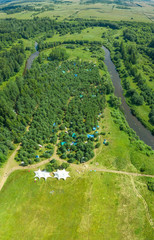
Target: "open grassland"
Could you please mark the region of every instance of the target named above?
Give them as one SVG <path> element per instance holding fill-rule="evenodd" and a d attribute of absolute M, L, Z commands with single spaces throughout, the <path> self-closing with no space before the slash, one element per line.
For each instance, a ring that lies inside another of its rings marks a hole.
<path fill-rule="evenodd" d="M 123 239 L 152 239 L 153 230 L 148 221 L 144 207 L 142 202 L 135 193 L 131 182 L 130 177 L 117 175 L 106 173 L 94 172 L 86 171 L 78 173 L 70 169 L 70 173 L 71 177 L 65 181 L 56 179 L 40 180 L 34 181 L 34 175 L 33 171 L 16 171 L 10 176 L 1 192 L 0 199 L 1 204 L 0 215 L 0 234 L 2 240 L 9 239 L 40 239 L 49 239 L 53 240 L 78 239 L 90 240 L 101 239 L 114 239 L 118 240 Z M 153 196 L 149 194 L 148 199 L 152 204 Z M 153 212 L 149 209 L 150 217 Z M 146 196 L 147 189 L 145 189 Z M 49 192 L 54 191 L 53 194 Z"/>
<path fill-rule="evenodd" d="M 65 181 L 49 178 L 47 181 L 34 179 L 34 172 L 30 170 L 15 171 L 10 175 L 1 191 L 0 198 L 1 205 L 0 212 L 0 235 L 2 240 L 9 239 L 38 239 L 41 235 L 41 239 L 60 240 L 70 239 L 75 240 L 115 239 L 119 240 L 121 239 L 136 240 L 145 239 L 152 240 L 153 232 L 152 226 L 150 222 L 154 216 L 153 207 L 154 196 L 152 192 L 148 191 L 146 183 L 147 178 L 135 177 L 97 171 L 98 168 L 104 167 L 114 169 L 136 172 L 136 168 L 132 165 L 133 161 L 140 165 L 140 158 L 150 162 L 153 160 L 153 156 L 148 157 L 131 145 L 127 134 L 119 130 L 118 125 L 115 124 L 110 114 L 112 108 L 106 108 L 104 113 L 105 117 L 100 121 L 100 131 L 105 131 L 105 136 L 100 137 L 101 146 L 96 152 L 96 157 L 86 165 L 90 164 L 96 171 L 90 171 L 87 167 L 79 168 L 80 173 L 76 171 L 76 167 L 72 164 L 68 169 L 71 177 Z M 102 144 L 104 137 L 109 141 L 108 147 Z"/>
<path fill-rule="evenodd" d="M 144 153 L 143 152 L 138 150 L 137 146 L 135 144 L 131 144 L 129 139 L 128 134 L 123 131 L 120 131 L 119 128 L 118 124 L 115 124 L 114 121 L 113 117 L 111 115 L 112 109 L 110 108 L 106 108 L 105 111 L 105 117 L 102 119 L 101 124 L 101 130 L 105 135 L 101 136 L 100 139 L 101 144 L 105 139 L 109 142 L 109 143 L 108 147 L 102 144 L 101 145 L 99 149 L 98 148 L 96 156 L 92 162 L 94 164 L 99 164 L 99 167 L 104 166 L 107 168 L 112 169 L 125 170 L 123 171 L 136 172 L 138 168 L 139 170 L 146 163 L 147 169 L 145 170 L 151 174 L 154 174 L 153 166 L 154 156 L 154 155 L 149 156 L 149 157 Z"/>
<path fill-rule="evenodd" d="M 97 63 L 98 60 L 95 56 L 95 58 L 90 56 L 92 56 L 92 53 L 85 49 L 85 47 L 77 47 L 74 49 L 67 49 L 67 53 L 69 54 L 69 60 L 74 60 L 78 58 L 79 59 L 83 61 L 91 61 L 89 62 L 94 61 L 92 62 Z M 48 50 L 44 50 L 43 53 L 45 56 L 49 56 L 50 52 L 51 54 L 51 49 L 46 49 Z M 60 48 L 65 48 L 65 46 L 60 46 Z M 48 62 L 46 61 L 45 61 L 46 63 Z"/>
<path fill-rule="evenodd" d="M 104 27 L 90 27 L 85 29 L 80 33 L 78 33 L 70 34 L 70 33 L 63 36 L 58 35 L 60 34 L 56 34 L 51 38 L 47 38 L 46 41 L 47 42 L 64 41 L 65 39 L 65 41 L 70 40 L 84 40 L 95 41 L 99 41 L 103 39 L 101 38 L 103 33 L 107 31 L 108 31 L 108 29 Z"/>
<path fill-rule="evenodd" d="M 0 12 L 0 18 L 14 18 L 14 17 L 18 19 L 29 19 L 37 16 L 40 17 L 48 17 L 60 20 L 74 18 L 90 18 L 119 21 L 123 20 L 124 21 L 131 21 L 148 22 L 152 22 L 153 20 L 153 11 L 154 7 L 149 5 L 148 3 L 144 4 L 143 5 L 142 7 L 138 6 L 131 7 L 128 9 L 119 9 L 117 4 L 101 4 L 99 3 L 95 4 L 91 4 L 81 5 L 80 6 L 79 1 L 74 1 L 70 4 L 58 4 L 48 3 L 44 4 L 42 1 L 38 7 L 38 3 L 33 4 L 29 4 L 28 5 L 36 7 L 38 9 L 45 6 L 49 7 L 54 6 L 54 10 L 49 10 L 49 12 L 47 8 L 45 11 L 36 12 L 38 11 L 24 11 L 17 13 L 11 14 L 7 14 L 3 12 Z M 28 3 L 25 3 L 26 6 L 27 4 Z M 24 6 L 24 4 L 20 5 Z"/>

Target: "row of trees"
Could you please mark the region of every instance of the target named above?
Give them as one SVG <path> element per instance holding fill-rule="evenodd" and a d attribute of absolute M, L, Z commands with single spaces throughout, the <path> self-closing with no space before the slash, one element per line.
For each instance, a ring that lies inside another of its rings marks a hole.
<path fill-rule="evenodd" d="M 16 45 L 11 48 L 11 50 L 6 50 L 1 53 L 0 54 L 0 84 L 5 81 L 6 81 L 12 76 L 17 73 L 20 69 L 20 67 L 23 63 L 25 58 L 25 51 L 22 43 Z"/>

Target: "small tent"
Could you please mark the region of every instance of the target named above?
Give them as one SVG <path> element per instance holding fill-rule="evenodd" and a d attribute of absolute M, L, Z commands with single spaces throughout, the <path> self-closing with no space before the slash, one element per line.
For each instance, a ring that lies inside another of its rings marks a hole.
<path fill-rule="evenodd" d="M 35 178 L 38 177 L 40 180 L 40 178 L 44 178 L 45 180 L 49 177 L 51 177 L 49 172 L 45 171 L 41 171 L 40 168 L 38 171 L 34 171 L 35 175 L 34 179 Z"/>
<path fill-rule="evenodd" d="M 65 169 L 61 170 L 58 169 L 57 172 L 53 172 L 54 174 L 54 178 L 57 178 L 58 180 L 62 179 L 66 180 L 67 177 L 71 177 L 69 175 L 69 171 L 68 173 Z"/>

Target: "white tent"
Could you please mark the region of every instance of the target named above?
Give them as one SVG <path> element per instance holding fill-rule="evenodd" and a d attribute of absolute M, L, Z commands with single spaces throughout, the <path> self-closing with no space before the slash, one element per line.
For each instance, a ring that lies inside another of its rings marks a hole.
<path fill-rule="evenodd" d="M 57 172 L 54 172 L 54 178 L 58 178 L 58 180 L 62 179 L 66 180 L 67 177 L 71 177 L 69 175 L 69 171 L 68 173 L 65 169 L 61 170 L 58 169 Z"/>
<path fill-rule="evenodd" d="M 45 171 L 41 171 L 40 168 L 38 171 L 34 171 L 35 173 L 35 177 L 34 178 L 38 177 L 40 180 L 40 178 L 44 178 L 45 180 L 49 177 L 51 177 L 49 172 Z"/>

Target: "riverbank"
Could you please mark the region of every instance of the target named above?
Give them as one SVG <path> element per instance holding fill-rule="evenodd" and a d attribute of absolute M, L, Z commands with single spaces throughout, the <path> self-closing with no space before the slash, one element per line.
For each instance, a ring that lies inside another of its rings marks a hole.
<path fill-rule="evenodd" d="M 141 140 L 142 140 L 148 145 L 152 147 L 153 150 L 154 148 L 154 136 L 152 136 L 151 132 L 141 124 L 141 123 L 132 113 L 130 108 L 126 102 L 126 101 L 123 94 L 123 90 L 121 84 L 121 80 L 115 66 L 111 60 L 110 54 L 109 50 L 105 47 L 103 45 L 102 49 L 103 48 L 105 52 L 105 61 L 104 61 L 107 67 L 111 77 L 113 84 L 115 88 L 115 92 L 114 92 L 116 96 L 121 98 L 122 105 L 121 105 L 127 121 L 130 127 L 134 130 Z"/>

